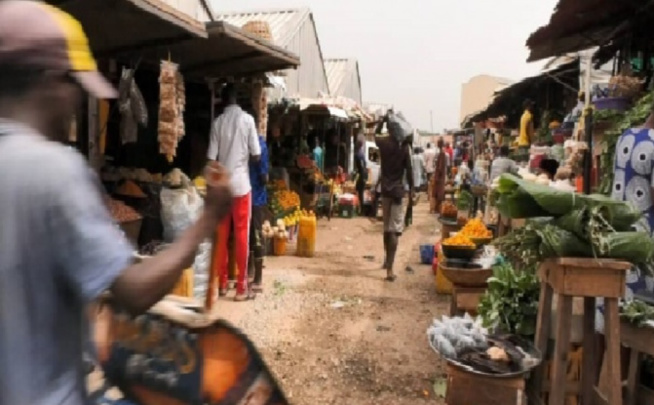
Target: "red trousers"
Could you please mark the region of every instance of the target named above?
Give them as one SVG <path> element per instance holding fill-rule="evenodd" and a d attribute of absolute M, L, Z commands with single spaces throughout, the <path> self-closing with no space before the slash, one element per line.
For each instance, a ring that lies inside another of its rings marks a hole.
<path fill-rule="evenodd" d="M 228 243 L 232 221 L 234 225 L 234 241 L 235 259 L 238 271 L 237 284 L 237 293 L 242 294 L 247 291 L 250 222 L 251 212 L 251 192 L 243 196 L 234 198 L 232 214 L 220 223 L 217 227 L 216 235 L 214 243 L 212 266 L 211 270 L 218 277 L 221 289 L 226 289 L 228 285 Z"/>

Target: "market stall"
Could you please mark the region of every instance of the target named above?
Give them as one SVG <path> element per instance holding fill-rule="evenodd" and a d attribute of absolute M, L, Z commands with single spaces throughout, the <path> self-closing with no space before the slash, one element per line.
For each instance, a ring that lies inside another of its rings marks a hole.
<path fill-rule="evenodd" d="M 620 333 L 618 300 L 625 295 L 626 275 L 632 264 L 649 263 L 654 255 L 654 244 L 647 234 L 630 230 L 640 217 L 640 213 L 628 204 L 598 195 L 585 195 L 559 190 L 508 175 L 503 175 L 498 189 L 502 214 L 512 218 L 528 218 L 524 228 L 514 230 L 494 243 L 505 256 L 517 264 L 519 269 L 534 273 L 537 266 L 541 287 L 538 325 L 536 331 L 536 346 L 546 354 L 551 328 L 552 295 L 556 296 L 558 303 L 552 360 L 551 381 L 549 393 L 549 404 L 559 404 L 571 393 L 565 390 L 566 371 L 565 356 L 569 350 L 570 331 L 573 327 L 575 297 L 584 297 L 583 311 L 585 318 L 584 324 L 583 358 L 581 372 L 580 395 L 587 400 L 595 391 L 597 365 L 592 362 L 602 357 L 601 353 L 594 354 L 595 308 L 596 299 L 602 299 L 604 320 L 597 328 L 605 333 L 606 351 L 603 366 L 607 371 L 604 393 L 611 404 L 621 404 L 620 347 Z M 545 370 L 541 368 L 534 375 L 534 386 L 531 395 L 537 397 L 543 393 Z"/>
<path fill-rule="evenodd" d="M 620 309 L 617 301 L 625 296 L 626 276 L 633 263 L 650 263 L 654 256 L 654 243 L 646 233 L 630 230 L 641 216 L 631 205 L 603 196 L 578 194 L 567 180 L 566 184 L 539 178 L 523 168 L 522 177 L 508 174 L 502 175 L 494 186 L 496 205 L 501 215 L 512 220 L 522 220 L 525 224 L 496 239 L 481 215 L 461 222 L 436 247 L 435 269 L 438 289 L 440 276 L 447 279 L 452 296 L 450 317 L 437 321 L 430 331 L 430 345 L 451 364 L 448 370 L 448 397 L 452 403 L 476 403 L 474 394 L 461 392 L 461 387 L 475 383 L 481 392 L 499 391 L 496 396 L 484 397 L 484 403 L 502 403 L 499 392 L 506 389 L 518 396 L 524 395 L 526 373 L 521 370 L 503 380 L 509 388 L 483 374 L 497 367 L 497 360 L 487 344 L 480 344 L 487 352 L 479 353 L 478 336 L 516 335 L 533 345 L 536 360 L 529 386 L 529 400 L 545 400 L 551 404 L 572 404 L 599 391 L 609 404 L 621 404 L 620 339 L 643 351 L 642 345 L 633 344 L 634 327 L 654 318 L 654 310 L 642 303 Z M 641 375 L 640 354 L 633 354 L 630 384 L 632 391 L 647 396 L 649 387 L 639 387 L 636 375 Z M 603 331 L 606 341 L 606 352 L 595 352 L 595 329 Z M 443 214 L 453 219 L 459 217 L 457 206 L 445 205 Z M 620 317 L 633 320 L 634 325 L 621 334 Z M 596 306 L 604 314 L 602 324 L 595 325 Z M 598 380 L 600 367 L 595 361 L 604 358 L 602 378 Z M 510 357 L 503 357 L 504 365 L 512 363 Z M 468 332 L 456 329 L 467 324 Z M 471 360 L 469 346 L 475 355 Z M 535 366 L 542 359 L 543 365 Z"/>
<path fill-rule="evenodd" d="M 269 120 L 270 124 L 269 141 L 271 145 L 271 160 L 274 168 L 275 178 L 284 180 L 292 190 L 300 196 L 302 208 L 313 210 L 320 216 L 330 217 L 335 214 L 348 218 L 356 214 L 359 203 L 355 200 L 354 182 L 349 174 L 352 170 L 352 157 L 355 131 L 362 127 L 366 116 L 356 104 L 347 103 L 347 99 L 340 98 L 334 99 L 323 98 L 319 99 L 286 99 L 270 107 Z M 339 205 L 346 209 L 338 209 Z"/>
<path fill-rule="evenodd" d="M 263 72 L 298 65 L 298 58 L 250 32 L 221 22 L 201 26 L 201 35 L 185 34 L 178 42 L 169 40 L 165 47 L 152 43 L 132 42 L 143 46 L 105 47 L 99 64 L 119 90 L 119 98 L 113 102 L 91 100 L 84 106 L 88 113 L 71 126 L 70 140 L 86 154 L 93 166 L 97 168 L 104 185 L 112 199 L 110 203 L 116 220 L 133 243 L 140 257 L 148 257 L 173 241 L 177 234 L 195 219 L 202 205 L 203 172 L 211 123 L 214 115 L 216 85 L 235 80 L 244 99 L 240 101 L 261 123 L 259 131 L 266 134 L 267 110 L 266 87 L 271 86 Z M 209 244 L 203 244 L 191 272 L 186 271 L 175 292 L 188 296 L 197 296 L 205 285 L 210 249 Z M 177 35 L 186 26 L 162 22 L 150 16 L 146 24 L 159 24 L 163 29 L 158 35 Z M 74 12 L 90 21 L 97 16 L 76 1 L 66 5 Z M 108 10 L 124 17 L 127 10 L 151 0 L 140 0 Z M 207 86 L 206 77 L 214 77 L 213 86 Z M 205 64 L 198 65 L 198 55 Z M 256 50 L 258 56 L 252 57 L 252 50 Z"/>

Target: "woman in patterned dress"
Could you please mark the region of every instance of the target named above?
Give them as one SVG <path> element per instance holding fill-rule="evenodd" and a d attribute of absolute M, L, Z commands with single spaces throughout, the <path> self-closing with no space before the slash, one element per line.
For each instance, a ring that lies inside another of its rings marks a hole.
<path fill-rule="evenodd" d="M 621 135 L 616 145 L 614 161 L 614 178 L 612 190 L 612 198 L 631 203 L 644 214 L 641 220 L 636 224 L 637 230 L 646 232 L 651 235 L 654 228 L 654 104 L 649 116 L 643 127 L 630 128 Z M 634 293 L 644 290 L 654 291 L 654 278 L 646 274 L 635 266 L 627 275 L 627 285 L 625 298 L 628 300 L 633 298 Z M 600 307 L 600 320 L 603 321 Z M 603 322 L 599 326 L 603 326 Z"/>

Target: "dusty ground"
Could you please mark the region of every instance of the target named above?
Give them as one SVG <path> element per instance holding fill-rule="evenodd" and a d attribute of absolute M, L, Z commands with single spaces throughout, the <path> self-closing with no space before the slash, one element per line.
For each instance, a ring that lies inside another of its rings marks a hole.
<path fill-rule="evenodd" d="M 427 214 L 427 203 L 416 206 L 413 225 L 401 239 L 396 266 L 398 280 L 393 284 L 382 281 L 386 271 L 380 270 L 383 257 L 381 224 L 365 218 L 319 220 L 317 254 L 312 260 L 293 257 L 267 258 L 264 273 L 264 293 L 253 302 L 235 303 L 230 300 L 219 300 L 218 309 L 222 316 L 241 328 L 255 342 L 293 404 L 302 405 L 351 403 L 363 405 L 441 404 L 442 400 L 435 397 L 432 387 L 435 381 L 443 376 L 443 365 L 427 344 L 426 329 L 434 317 L 442 315 L 448 309 L 448 298 L 436 296 L 431 266 L 419 265 L 419 244 L 434 242 L 437 237 L 435 219 Z M 414 271 L 404 270 L 409 265 Z"/>

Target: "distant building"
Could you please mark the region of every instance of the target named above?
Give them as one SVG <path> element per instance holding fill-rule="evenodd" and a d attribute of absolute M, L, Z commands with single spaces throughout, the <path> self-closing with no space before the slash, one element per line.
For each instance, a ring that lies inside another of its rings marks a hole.
<path fill-rule="evenodd" d="M 429 144 L 435 147 L 436 143 L 437 143 L 438 139 L 442 139 L 444 143 L 448 143 L 453 144 L 453 136 L 449 134 L 437 134 L 431 133 L 424 131 L 419 131 L 418 141 L 413 143 L 421 147 L 425 148 Z"/>
<path fill-rule="evenodd" d="M 472 78 L 462 85 L 461 92 L 461 105 L 459 123 L 463 122 L 466 117 L 477 112 L 485 109 L 492 101 L 495 93 L 514 83 L 512 80 L 483 74 Z"/>

